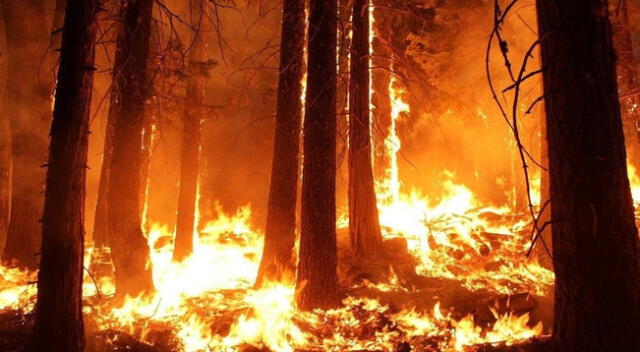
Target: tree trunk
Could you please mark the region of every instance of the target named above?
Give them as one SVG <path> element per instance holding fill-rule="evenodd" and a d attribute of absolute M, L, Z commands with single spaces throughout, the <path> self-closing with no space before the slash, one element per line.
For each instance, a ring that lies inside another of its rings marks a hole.
<path fill-rule="evenodd" d="M 375 192 L 372 161 L 370 95 L 370 46 L 369 42 L 370 28 L 369 5 L 368 0 L 354 0 L 352 18 L 353 34 L 351 49 L 351 67 L 349 99 L 349 225 L 351 244 L 352 249 L 355 255 L 367 258 L 372 257 L 380 257 L 382 253 L 382 239 Z"/>
<path fill-rule="evenodd" d="M 625 138 L 627 143 L 628 160 L 640 173 L 640 131 L 638 127 L 640 126 L 640 112 L 638 108 L 640 101 L 639 97 L 640 89 L 639 80 L 633 54 L 633 45 L 631 31 L 629 25 L 629 18 L 627 0 L 612 1 L 609 2 L 609 7 L 613 36 L 613 41 L 616 52 L 617 60 L 617 69 L 618 91 L 620 97 L 620 101 Z"/>
<path fill-rule="evenodd" d="M 115 116 L 111 168 L 108 180 L 108 215 L 109 238 L 116 278 L 116 294 L 119 298 L 128 295 L 135 295 L 153 290 L 148 245 L 141 228 L 140 203 L 140 193 L 142 153 L 142 136 L 145 105 L 150 89 L 150 81 L 148 70 L 149 42 L 153 0 L 130 0 L 123 3 L 122 26 L 118 39 L 114 70 L 115 91 L 111 105 Z"/>
<path fill-rule="evenodd" d="M 640 264 L 638 236 L 634 220 L 633 207 L 626 167 L 624 139 L 617 91 L 615 57 L 606 0 L 537 0 L 544 76 L 545 105 L 547 117 L 553 228 L 553 257 L 556 277 L 554 339 L 558 351 L 640 351 Z"/>
<path fill-rule="evenodd" d="M 21 267 L 37 269 L 37 255 L 40 245 L 41 229 L 40 222 L 43 206 L 42 190 L 44 183 L 44 170 L 42 166 L 46 161 L 48 131 L 51 120 L 51 98 L 52 76 L 48 70 L 49 66 L 47 50 L 49 42 L 49 32 L 44 20 L 33 21 L 34 18 L 45 19 L 44 5 L 42 0 L 4 1 L 4 18 L 6 27 L 8 67 L 7 86 L 7 99 L 12 105 L 8 112 L 11 123 L 13 166 L 11 214 L 6 246 L 3 255 L 3 261 Z"/>
<path fill-rule="evenodd" d="M 296 209 L 298 185 L 300 137 L 302 118 L 302 82 L 304 73 L 305 13 L 305 2 L 296 0 L 285 0 L 283 6 L 283 14 L 280 53 L 280 69 L 274 145 L 264 248 L 255 286 L 259 286 L 265 281 L 280 281 L 294 278 L 295 266 L 293 254 L 296 234 Z"/>
<path fill-rule="evenodd" d="M 390 27 L 390 17 L 386 16 L 384 12 L 387 8 L 386 0 L 373 0 L 375 22 L 370 24 L 374 32 L 372 60 L 373 67 L 372 71 L 373 89 L 372 103 L 373 107 L 372 116 L 373 116 L 372 131 L 374 148 L 374 178 L 385 179 L 390 166 L 390 161 L 387 151 L 386 143 L 392 123 L 392 115 L 391 100 L 389 89 L 391 84 L 392 54 L 387 45 L 392 35 Z M 384 201 L 391 201 L 391 199 L 381 199 Z"/>
<path fill-rule="evenodd" d="M 142 139 L 141 154 L 140 171 L 139 200 L 140 206 L 139 208 L 142 228 L 145 233 L 149 232 L 148 215 L 148 191 L 149 189 L 151 161 L 154 136 L 154 127 L 152 117 L 151 115 L 145 113 L 143 117 Z"/>
<path fill-rule="evenodd" d="M 336 44 L 337 24 L 337 0 L 310 0 L 308 44 L 308 80 L 304 129 L 304 154 L 302 192 L 300 254 L 297 279 L 297 302 L 300 309 L 306 310 L 335 307 L 339 303 L 337 272 L 336 215 L 335 193 L 336 171 L 336 96 L 337 74 Z"/>
<path fill-rule="evenodd" d="M 84 240 L 84 208 L 91 98 L 94 72 L 95 42 L 99 0 L 70 0 L 66 12 L 52 126 L 44 208 L 42 244 L 34 332 L 34 352 L 83 352 L 85 343 L 82 310 L 82 295 Z"/>
<path fill-rule="evenodd" d="M 181 170 L 175 245 L 173 256 L 175 260 L 183 260 L 192 254 L 193 250 L 194 235 L 196 230 L 196 211 L 199 173 L 201 134 L 202 108 L 205 97 L 206 71 L 202 70 L 207 59 L 206 54 L 206 44 L 202 37 L 203 25 L 208 19 L 205 13 L 206 4 L 202 1 L 191 0 L 191 24 L 196 28 L 193 41 L 189 55 L 190 75 L 187 81 L 186 104 L 183 119 L 183 126 L 181 160 Z"/>

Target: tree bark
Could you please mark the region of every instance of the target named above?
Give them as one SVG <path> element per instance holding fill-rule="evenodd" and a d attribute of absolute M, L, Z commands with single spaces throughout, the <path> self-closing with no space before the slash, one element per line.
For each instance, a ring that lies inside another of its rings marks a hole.
<path fill-rule="evenodd" d="M 352 249 L 355 255 L 367 258 L 382 256 L 382 236 L 379 221 L 376 196 L 375 192 L 372 160 L 370 94 L 370 46 L 369 41 L 370 31 L 369 0 L 354 0 L 352 16 L 353 37 L 351 48 L 351 64 L 349 104 L 349 225 L 351 244 Z"/>
<path fill-rule="evenodd" d="M 205 11 L 206 5 L 203 1 L 192 0 L 190 13 L 192 25 L 196 28 L 189 55 L 190 73 L 187 82 L 186 105 L 183 117 L 183 125 L 181 159 L 181 170 L 177 220 L 175 246 L 173 256 L 174 260 L 180 261 L 185 259 L 191 255 L 193 251 L 194 236 L 196 229 L 196 212 L 199 172 L 201 135 L 202 108 L 205 97 L 206 71 L 202 70 L 207 59 L 206 54 L 206 45 L 202 36 L 203 24 L 208 21 Z"/>
<path fill-rule="evenodd" d="M 94 72 L 95 42 L 99 0 L 69 0 L 66 12 L 59 70 L 51 134 L 49 164 L 46 180 L 40 269 L 38 277 L 38 293 L 35 314 L 34 341 L 34 352 L 82 352 L 85 344 L 82 311 L 82 295 L 84 240 L 84 208 L 91 98 Z"/>
<path fill-rule="evenodd" d="M 384 180 L 390 167 L 390 160 L 387 152 L 386 141 L 389 136 L 392 115 L 391 100 L 389 89 L 391 83 L 392 59 L 392 54 L 387 44 L 390 40 L 392 35 L 391 26 L 389 16 L 385 16 L 384 12 L 387 6 L 385 0 L 373 0 L 375 23 L 371 24 L 371 29 L 375 34 L 373 41 L 373 51 L 372 56 L 373 70 L 372 68 L 373 91 L 372 101 L 373 109 L 372 113 L 373 119 L 372 129 L 374 148 L 374 176 Z"/>
<path fill-rule="evenodd" d="M 337 273 L 336 216 L 335 192 L 336 172 L 336 102 L 337 72 L 336 45 L 337 23 L 337 0 L 310 0 L 308 44 L 308 82 L 304 128 L 304 152 L 302 194 L 300 254 L 297 279 L 297 301 L 299 309 L 308 310 L 333 307 L 339 304 Z"/>
<path fill-rule="evenodd" d="M 148 70 L 149 42 L 153 0 L 129 0 L 123 3 L 122 26 L 118 39 L 116 57 L 114 67 L 114 78 L 115 90 L 111 104 L 115 115 L 111 168 L 108 180 L 108 215 L 109 238 L 115 270 L 117 296 L 136 295 L 153 290 L 148 244 L 141 228 L 140 203 L 140 194 L 142 154 L 142 136 L 145 105 L 150 89 L 150 81 Z"/>
<path fill-rule="evenodd" d="M 12 141 L 13 165 L 11 215 L 7 241 L 2 258 L 4 262 L 31 269 L 37 269 L 37 253 L 40 247 L 41 227 L 39 222 L 42 215 L 43 203 L 42 190 L 44 183 L 44 170 L 41 166 L 45 163 L 47 152 L 47 135 L 51 120 L 51 98 L 52 76 L 48 70 L 49 66 L 47 50 L 49 42 L 49 31 L 44 20 L 32 20 L 45 18 L 44 4 L 42 0 L 4 1 L 4 18 L 6 27 L 8 67 L 7 87 L 8 99 L 12 106 L 8 113 L 10 117 Z"/>
<path fill-rule="evenodd" d="M 606 0 L 537 0 L 544 78 L 545 104 L 547 117 L 553 228 L 553 257 L 556 277 L 554 339 L 557 351 L 640 351 L 640 263 L 638 239 L 626 166 L 624 141 L 616 79 L 615 57 Z"/>
<path fill-rule="evenodd" d="M 280 52 L 280 68 L 274 144 L 264 248 L 255 286 L 259 286 L 265 281 L 281 281 L 294 278 L 295 266 L 293 254 L 296 234 L 296 208 L 299 179 L 299 162 L 300 136 L 302 120 L 302 83 L 305 66 L 304 62 L 305 24 L 305 3 L 297 0 L 285 0 L 283 4 L 283 13 Z"/>
<path fill-rule="evenodd" d="M 640 101 L 639 97 L 640 91 L 639 79 L 633 53 L 633 45 L 631 32 L 629 24 L 629 17 L 627 0 L 619 0 L 615 1 L 610 1 L 609 6 L 610 16 L 612 25 L 613 39 L 614 46 L 617 58 L 617 69 L 618 91 L 620 97 L 620 101 L 625 139 L 627 143 L 628 160 L 640 173 L 640 111 L 638 108 Z"/>

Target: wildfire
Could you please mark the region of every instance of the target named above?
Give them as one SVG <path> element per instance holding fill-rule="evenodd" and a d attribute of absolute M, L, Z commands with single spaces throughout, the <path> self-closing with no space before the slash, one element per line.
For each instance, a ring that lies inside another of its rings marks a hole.
<path fill-rule="evenodd" d="M 541 334 L 542 326 L 529 327 L 529 316 L 500 315 L 495 312 L 496 324 L 488 327 L 475 323 L 472 315 L 455 319 L 451 313 L 443 313 L 439 303 L 431 311 L 419 312 L 415 308 L 395 309 L 373 298 L 347 297 L 340 309 L 307 313 L 298 311 L 294 303 L 294 287 L 281 284 L 270 284 L 258 291 L 250 289 L 258 267 L 262 243 L 262 234 L 251 226 L 251 208 L 245 207 L 232 216 L 220 212 L 217 220 L 208 224 L 199 236 L 193 255 L 182 263 L 172 262 L 173 233 L 167 226 L 153 225 L 148 235 L 156 292 L 151 296 L 128 298 L 122 304 L 114 306 L 108 298 L 97 299 L 96 283 L 87 275 L 85 286 L 86 303 L 85 307 L 86 319 L 93 321 L 100 330 L 112 329 L 130 334 L 150 343 L 155 341 L 152 332 L 160 326 L 172 331 L 183 351 L 231 350 L 241 345 L 262 346 L 274 351 L 290 351 L 313 348 L 336 351 L 347 349 L 369 349 L 392 350 L 393 346 L 403 342 L 437 344 L 440 351 L 462 351 L 470 344 L 520 340 Z M 438 272 L 446 263 L 436 262 L 443 259 L 438 250 L 431 248 L 430 240 L 419 235 L 431 234 L 427 219 L 445 216 L 456 211 L 468 211 L 475 206 L 473 194 L 465 187 L 449 182 L 445 184 L 452 193 L 435 207 L 428 207 L 429 201 L 415 193 L 381 213 L 382 224 L 389 229 L 386 235 L 405 233 L 411 247 L 411 252 L 420 259 L 420 272 L 428 275 L 450 276 L 448 272 Z M 0 308 L 31 311 L 35 297 L 35 274 L 1 267 L 3 280 L 0 289 Z M 103 296 L 114 294 L 114 283 L 110 278 L 101 278 L 97 283 Z M 464 239 L 471 235 L 461 222 L 458 228 Z M 517 268 L 511 267 L 500 274 L 509 279 Z M 454 242 L 442 235 L 435 240 L 453 246 Z M 392 218 L 396 224 L 410 224 L 404 228 L 393 228 Z M 397 288 L 397 282 L 386 287 L 390 292 Z M 408 215 L 401 220 L 393 216 Z M 532 274 L 531 281 L 539 278 Z"/>

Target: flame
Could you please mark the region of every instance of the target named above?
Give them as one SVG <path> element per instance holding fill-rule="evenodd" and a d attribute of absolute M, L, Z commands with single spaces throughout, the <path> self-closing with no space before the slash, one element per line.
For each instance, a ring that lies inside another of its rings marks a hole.
<path fill-rule="evenodd" d="M 640 206 L 640 178 L 635 167 L 631 163 L 627 163 L 628 176 L 633 200 L 636 207 Z"/>

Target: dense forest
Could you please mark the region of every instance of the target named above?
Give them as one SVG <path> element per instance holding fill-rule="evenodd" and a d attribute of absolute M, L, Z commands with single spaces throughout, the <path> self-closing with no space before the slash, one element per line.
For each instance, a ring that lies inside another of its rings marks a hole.
<path fill-rule="evenodd" d="M 640 0 L 0 0 L 0 352 L 204 352 L 208 351 L 571 352 L 640 351 Z"/>

